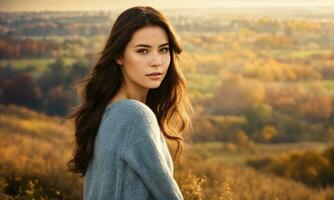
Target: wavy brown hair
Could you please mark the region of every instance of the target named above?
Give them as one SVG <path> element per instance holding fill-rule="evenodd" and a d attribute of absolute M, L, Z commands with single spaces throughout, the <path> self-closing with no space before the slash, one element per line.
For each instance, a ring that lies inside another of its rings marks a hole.
<path fill-rule="evenodd" d="M 160 128 L 163 133 L 175 163 L 179 163 L 183 147 L 183 142 L 187 133 L 191 131 L 191 124 L 190 115 L 192 108 L 186 93 L 186 81 L 180 69 L 177 64 L 178 56 L 182 51 L 172 27 L 165 16 L 154 8 L 141 6 L 128 9 L 119 15 L 114 24 L 104 48 L 100 53 L 99 59 L 93 69 L 83 79 L 78 81 L 75 85 L 76 90 L 81 98 L 81 104 L 73 109 L 66 119 L 74 119 L 75 143 L 72 159 L 68 163 L 69 170 L 75 173 L 79 173 L 84 176 L 88 165 L 93 156 L 94 147 L 94 143 L 103 114 L 110 101 L 120 88 L 123 82 L 123 76 L 120 67 L 116 62 L 116 59 L 122 56 L 128 43 L 129 43 L 133 34 L 139 29 L 148 26 L 156 26 L 160 27 L 167 33 L 169 42 L 171 61 L 166 75 L 160 86 L 154 89 L 150 89 L 147 96 L 145 104 L 150 107 L 155 114 L 157 118 Z"/>

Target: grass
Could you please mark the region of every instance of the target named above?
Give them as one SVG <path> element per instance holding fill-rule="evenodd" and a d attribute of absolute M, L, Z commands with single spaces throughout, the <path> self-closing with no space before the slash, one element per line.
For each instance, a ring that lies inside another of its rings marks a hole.
<path fill-rule="evenodd" d="M 295 149 L 323 148 L 327 144 L 317 143 L 275 144 L 256 145 L 256 148 L 248 152 L 245 149 L 229 151 L 225 144 L 217 142 L 212 142 L 208 143 L 203 143 L 193 144 L 193 148 L 186 153 L 184 166 L 189 166 L 189 171 L 195 174 L 196 180 L 191 183 L 201 185 L 201 190 L 197 187 L 193 187 L 200 191 L 203 196 L 202 198 L 188 198 L 191 199 L 209 199 L 248 200 L 275 199 L 286 200 L 291 199 L 298 200 L 319 200 L 332 199 L 334 196 L 333 188 L 319 189 L 312 189 L 300 183 L 285 178 L 281 178 L 273 175 L 263 173 L 249 168 L 244 165 L 245 160 L 268 153 L 275 154 L 288 151 Z M 179 182 L 187 180 L 183 175 L 187 170 L 182 167 L 176 171 Z M 181 186 L 187 185 L 189 183 L 183 183 Z M 205 180 L 203 183 L 198 180 Z"/>
<path fill-rule="evenodd" d="M 193 96 L 190 98 L 198 100 L 199 99 L 208 98 L 213 96 L 213 93 L 219 84 L 220 83 L 220 79 L 219 77 L 215 75 L 201 74 L 196 74 L 192 73 L 194 74 L 187 74 L 186 77 L 187 80 L 190 93 Z"/>
<path fill-rule="evenodd" d="M 231 143 L 211 142 L 207 142 L 205 143 L 201 143 L 193 144 L 192 150 L 198 154 L 202 159 L 209 159 L 220 160 L 224 162 L 232 165 L 236 165 L 243 166 L 246 161 L 251 158 L 258 157 L 262 157 L 266 155 L 273 155 L 287 152 L 295 150 L 304 150 L 313 149 L 321 151 L 327 147 L 327 143 L 315 142 L 309 142 L 289 143 L 267 144 L 255 144 L 255 146 L 249 149 L 245 148 L 241 148 Z"/>
<path fill-rule="evenodd" d="M 81 193 L 80 189 L 82 184 L 80 179 L 76 176 L 66 171 L 66 162 L 70 157 L 70 152 L 72 144 L 72 135 L 71 126 L 67 123 L 62 123 L 61 119 L 57 117 L 50 117 L 30 110 L 25 108 L 21 108 L 13 105 L 7 106 L 0 105 L 0 110 L 1 114 L 0 121 L 0 137 L 2 138 L 0 142 L 0 197 L 8 195 L 14 199 L 81 199 Z M 78 189 L 72 189 L 73 186 Z"/>
<path fill-rule="evenodd" d="M 10 65 L 15 69 L 23 70 L 27 68 L 29 66 L 33 66 L 33 70 L 36 71 L 40 72 L 44 72 L 47 70 L 47 66 L 52 63 L 57 59 L 53 58 L 29 58 L 27 59 L 6 59 L 0 60 L 0 66 Z M 70 65 L 71 65 L 78 59 L 74 58 L 62 58 L 67 66 Z"/>

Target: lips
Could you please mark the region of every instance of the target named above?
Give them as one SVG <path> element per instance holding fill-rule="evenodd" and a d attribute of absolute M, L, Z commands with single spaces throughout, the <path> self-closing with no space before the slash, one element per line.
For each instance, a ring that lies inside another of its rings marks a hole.
<path fill-rule="evenodd" d="M 162 74 L 158 72 L 153 72 L 155 73 L 148 74 L 145 76 L 157 76 Z"/>

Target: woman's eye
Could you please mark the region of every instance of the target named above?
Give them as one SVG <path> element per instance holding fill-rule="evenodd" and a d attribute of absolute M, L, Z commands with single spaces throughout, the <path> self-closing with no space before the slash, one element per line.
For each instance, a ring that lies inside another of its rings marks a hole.
<path fill-rule="evenodd" d="M 148 51 L 147 49 L 139 49 L 137 52 L 141 54 L 145 54 L 149 52 Z"/>
<path fill-rule="evenodd" d="M 167 46 L 166 48 L 162 48 L 161 51 L 161 52 L 165 53 L 169 51 L 169 48 Z"/>

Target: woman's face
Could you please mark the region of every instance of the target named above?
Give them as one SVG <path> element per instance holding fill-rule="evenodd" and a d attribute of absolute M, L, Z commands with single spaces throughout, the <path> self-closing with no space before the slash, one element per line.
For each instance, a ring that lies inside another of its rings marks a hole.
<path fill-rule="evenodd" d="M 123 57 L 116 60 L 119 65 L 124 65 L 121 67 L 122 71 L 126 85 L 132 87 L 140 87 L 146 89 L 153 89 L 159 87 L 165 76 L 167 72 L 170 62 L 170 55 L 169 48 L 168 37 L 165 31 L 161 27 L 155 26 L 146 26 L 136 31 L 133 35 L 129 43 L 127 45 Z"/>

